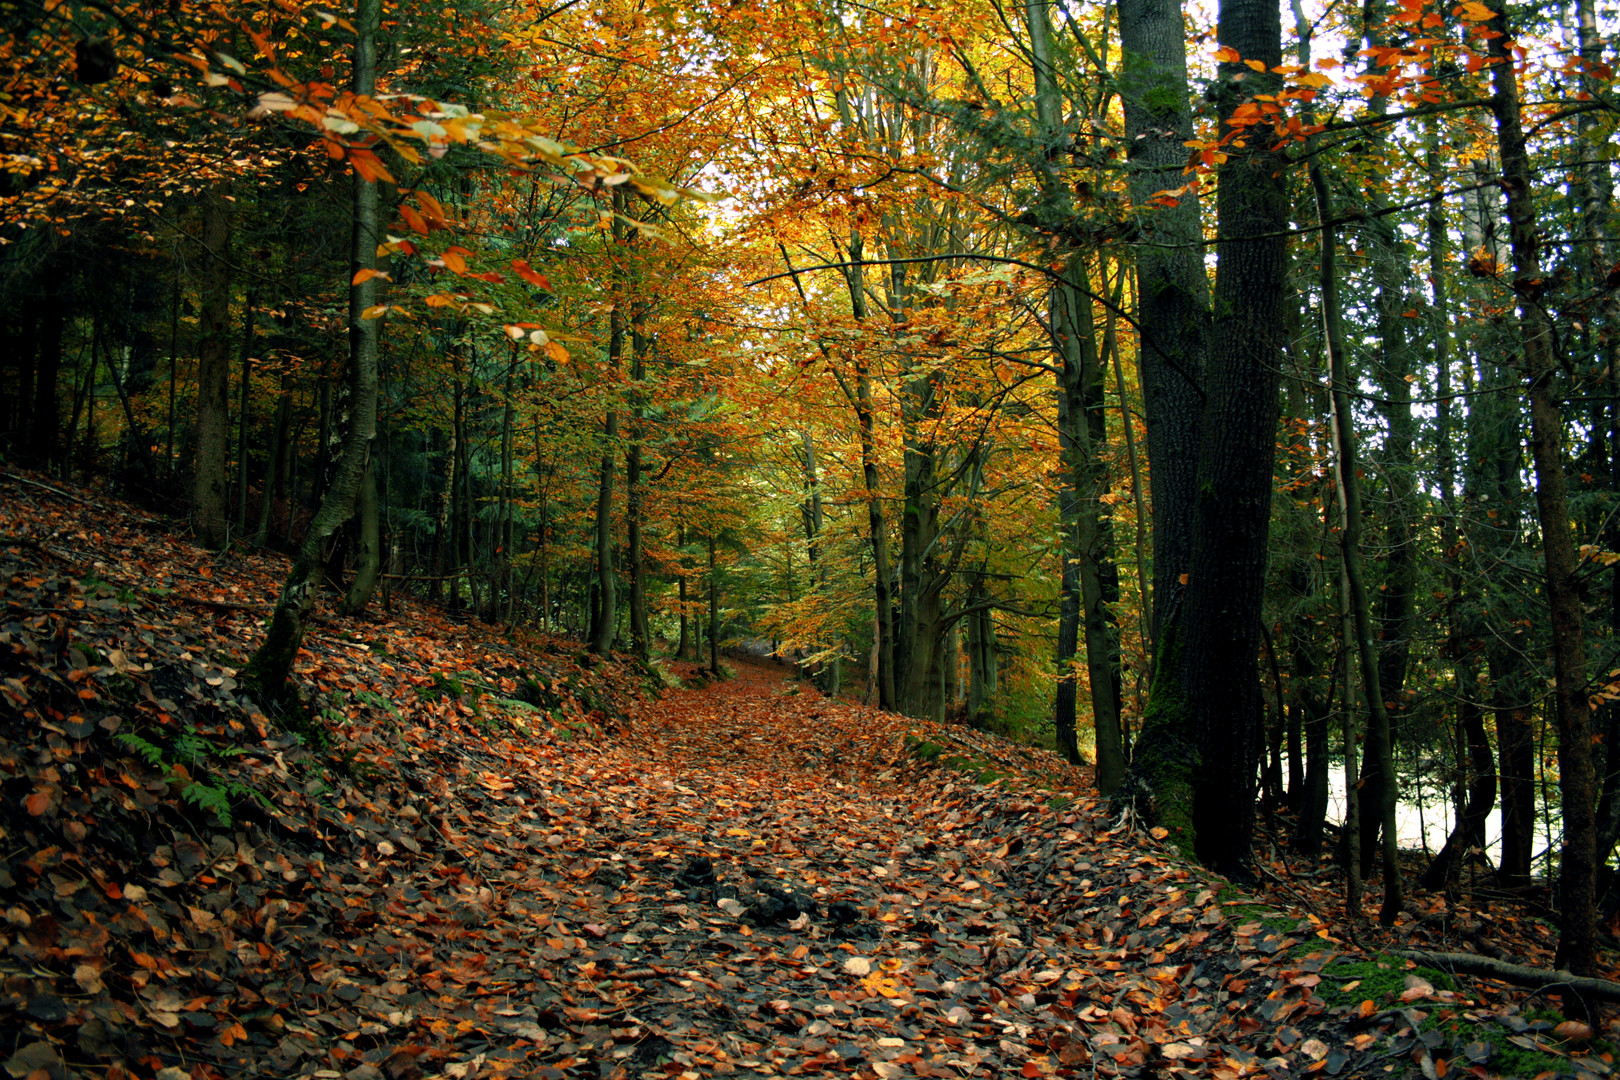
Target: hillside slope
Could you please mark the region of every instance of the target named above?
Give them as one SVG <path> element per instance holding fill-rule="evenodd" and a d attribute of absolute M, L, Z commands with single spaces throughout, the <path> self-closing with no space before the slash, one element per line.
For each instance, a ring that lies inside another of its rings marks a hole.
<path fill-rule="evenodd" d="M 1208 1074 L 1220 1077 L 1371 1068 L 1499 1070 L 1511 1044 L 1478 1036 L 1485 1026 L 1534 1045 L 1532 1067 L 1598 1075 L 1605 1063 L 1559 1047 L 1507 1007 L 1494 1012 L 1402 970 L 1389 971 L 1402 1001 L 1365 999 L 1328 967 L 1345 949 L 1314 917 L 1239 897 L 1083 796 L 1084 776 L 1050 754 L 825 699 L 768 666 L 740 663 L 735 681 L 655 697 L 647 673 L 628 663 L 597 663 L 569 641 L 501 633 L 408 603 L 377 619 L 319 620 L 298 670 L 315 715 L 267 718 L 235 683 L 283 568 L 275 558 L 212 558 L 132 507 L 0 476 L 0 896 L 0 1056 L 12 1077 L 282 1077 L 852 1075 L 864 1077 Z"/>

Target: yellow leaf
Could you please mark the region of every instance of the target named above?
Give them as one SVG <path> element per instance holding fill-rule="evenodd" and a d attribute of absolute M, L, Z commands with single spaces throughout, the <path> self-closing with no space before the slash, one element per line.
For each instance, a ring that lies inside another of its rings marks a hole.
<path fill-rule="evenodd" d="M 1222 46 L 1215 51 L 1214 58 L 1220 62 L 1237 62 L 1240 58 L 1238 51 L 1228 46 Z"/>
<path fill-rule="evenodd" d="M 380 317 L 389 309 L 389 305 L 381 304 L 383 305 L 374 305 L 365 309 L 361 316 L 362 320 L 372 320 Z"/>
<path fill-rule="evenodd" d="M 362 268 L 356 272 L 351 281 L 351 285 L 358 285 L 373 278 L 387 276 L 381 272 L 373 268 Z"/>
<path fill-rule="evenodd" d="M 1465 20 L 1479 22 L 1487 21 L 1495 17 L 1496 13 L 1477 0 L 1466 0 L 1458 7 L 1454 9 L 1454 13 Z"/>
<path fill-rule="evenodd" d="M 1258 72 L 1264 72 L 1268 69 L 1263 61 L 1251 59 L 1243 61 L 1246 66 Z"/>
<path fill-rule="evenodd" d="M 566 363 L 569 359 L 569 354 L 566 349 L 555 341 L 549 341 L 544 347 L 544 351 L 548 357 L 557 363 Z"/>

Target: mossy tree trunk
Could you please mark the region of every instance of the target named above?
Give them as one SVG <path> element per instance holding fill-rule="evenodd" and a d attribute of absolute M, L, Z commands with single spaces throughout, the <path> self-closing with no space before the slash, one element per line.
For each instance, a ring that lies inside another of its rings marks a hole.
<path fill-rule="evenodd" d="M 351 422 L 344 438 L 333 475 L 280 592 L 265 639 L 246 668 L 247 679 L 265 699 L 281 701 L 288 696 L 288 680 L 314 605 L 326 542 L 350 519 L 366 471 L 375 428 L 377 404 L 379 319 L 364 317 L 375 301 L 375 278 L 349 285 L 348 335 L 352 377 Z M 351 283 L 360 270 L 373 267 L 380 236 L 377 185 L 355 170 L 352 181 Z M 356 93 L 368 96 L 374 92 L 377 61 L 376 36 L 381 13 L 381 0 L 358 0 L 354 22 L 357 31 L 353 84 Z"/>

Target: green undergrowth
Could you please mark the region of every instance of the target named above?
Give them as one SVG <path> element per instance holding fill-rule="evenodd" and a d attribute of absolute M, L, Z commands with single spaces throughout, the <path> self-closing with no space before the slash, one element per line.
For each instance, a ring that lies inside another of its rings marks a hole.
<path fill-rule="evenodd" d="M 1422 978 L 1437 990 L 1454 991 L 1458 988 L 1454 979 L 1446 973 L 1427 967 L 1406 968 L 1403 961 L 1396 959 L 1352 960 L 1341 958 L 1324 969 L 1322 982 L 1316 995 L 1331 1007 L 1353 1006 L 1370 999 L 1380 1010 L 1394 1004 L 1406 989 L 1406 979 L 1409 974 Z"/>
<path fill-rule="evenodd" d="M 1016 772 L 1003 763 L 958 747 L 948 747 L 925 736 L 913 734 L 905 737 L 904 745 L 906 754 L 916 761 L 957 772 L 978 784 L 993 785 L 1015 782 L 1022 788 L 1051 791 L 1064 786 L 1060 777 L 1050 776 L 1035 767 L 1023 772 Z M 1067 805 L 1070 800 L 1065 797 L 1057 801 Z"/>
<path fill-rule="evenodd" d="M 1419 1019 L 1418 1035 L 1439 1031 L 1445 1036 L 1435 1053 L 1446 1057 L 1454 1047 L 1476 1042 L 1491 1048 L 1486 1068 L 1491 1075 L 1533 1077 L 1569 1070 L 1569 1059 L 1558 1054 L 1540 1050 L 1513 1040 L 1527 1038 L 1580 1056 L 1614 1054 L 1615 1046 L 1600 1040 L 1583 1046 L 1565 1045 L 1552 1031 L 1567 1018 L 1555 1011 L 1544 1009 L 1522 1014 L 1531 1027 L 1521 1036 L 1496 1022 L 1480 1022 L 1467 1016 L 1461 1010 L 1421 999 L 1411 1005 Z M 1437 991 L 1455 991 L 1459 988 L 1451 974 L 1426 966 L 1407 967 L 1400 959 L 1374 957 L 1362 960 L 1340 959 L 1326 967 L 1316 995 L 1332 1008 L 1353 1009 L 1370 1000 L 1378 1010 L 1399 1006 L 1410 975 L 1423 979 Z"/>

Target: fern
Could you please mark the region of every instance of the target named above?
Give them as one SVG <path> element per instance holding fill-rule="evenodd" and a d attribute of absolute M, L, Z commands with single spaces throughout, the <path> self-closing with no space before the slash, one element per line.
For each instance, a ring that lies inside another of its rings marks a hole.
<path fill-rule="evenodd" d="M 212 814 L 221 828 L 229 828 L 234 821 L 231 809 L 233 800 L 254 799 L 269 809 L 272 805 L 266 796 L 240 781 L 233 780 L 221 785 L 191 778 L 183 767 L 200 767 L 211 757 L 227 758 L 243 753 L 242 748 L 235 746 L 221 748 L 189 728 L 175 740 L 173 748 L 178 763 L 172 763 L 167 759 L 164 748 L 134 733 L 120 733 L 114 738 L 155 769 L 162 770 L 173 778 L 187 781 L 180 794 L 183 800 Z"/>
<path fill-rule="evenodd" d="M 119 742 L 145 761 L 151 767 L 161 769 L 166 767 L 163 750 L 158 746 L 136 734 L 130 733 L 120 733 L 114 737 Z"/>
<path fill-rule="evenodd" d="M 227 789 L 194 780 L 183 788 L 181 794 L 184 799 L 202 809 L 213 813 L 219 825 L 223 828 L 229 828 L 232 824 L 230 794 Z"/>

